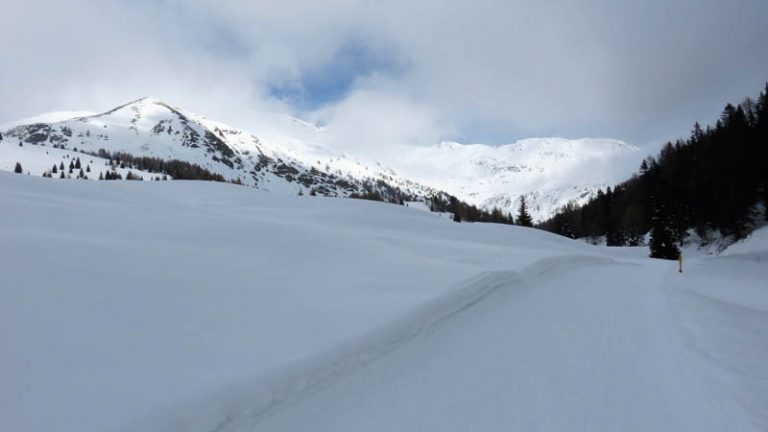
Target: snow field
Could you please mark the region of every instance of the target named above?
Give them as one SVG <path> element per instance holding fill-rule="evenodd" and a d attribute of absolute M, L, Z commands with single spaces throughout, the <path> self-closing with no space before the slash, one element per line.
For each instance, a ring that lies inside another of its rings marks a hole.
<path fill-rule="evenodd" d="M 380 327 L 423 302 L 449 291 L 462 281 L 487 271 L 515 271 L 543 257 L 588 251 L 594 248 L 530 229 L 484 224 L 458 224 L 419 210 L 365 201 L 277 195 L 232 185 L 200 182 L 63 182 L 37 177 L 0 172 L 0 245 L 0 339 L 0 380 L 6 390 L 0 394 L 0 429 L 26 431 L 111 430 L 137 419 L 242 382 L 249 382 L 290 361 L 302 359 Z"/>
<path fill-rule="evenodd" d="M 327 431 L 604 430 L 643 431 L 761 431 L 768 425 L 768 348 L 764 334 L 768 326 L 767 253 L 757 233 L 727 256 L 687 259 L 684 274 L 677 273 L 676 262 L 649 260 L 635 248 L 600 248 L 530 229 L 489 224 L 457 224 L 421 209 L 365 201 L 276 195 L 226 184 L 195 182 L 65 182 L 0 172 L 0 341 L 0 426 L 0 430 L 29 431 Z"/>

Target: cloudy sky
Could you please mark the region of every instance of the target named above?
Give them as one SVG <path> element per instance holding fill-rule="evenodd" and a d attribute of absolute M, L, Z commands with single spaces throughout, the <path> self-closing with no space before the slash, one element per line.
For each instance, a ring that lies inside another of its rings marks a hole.
<path fill-rule="evenodd" d="M 285 112 L 330 128 L 341 147 L 368 149 L 395 144 L 430 144 L 444 139 L 465 142 L 504 143 L 531 136 L 608 137 L 649 146 L 661 140 L 686 134 L 694 120 L 710 122 L 727 102 L 758 94 L 768 77 L 768 3 L 764 0 L 387 0 L 259 0 L 255 1 L 213 0 L 9 0 L 3 7 L 0 28 L 0 123 L 48 111 L 73 109 L 101 111 L 142 96 L 153 96 L 189 110 L 257 133 L 266 112 Z"/>

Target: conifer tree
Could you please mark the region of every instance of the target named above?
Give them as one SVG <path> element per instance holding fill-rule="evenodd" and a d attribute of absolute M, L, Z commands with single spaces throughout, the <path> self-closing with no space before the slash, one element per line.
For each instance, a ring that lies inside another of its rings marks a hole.
<path fill-rule="evenodd" d="M 53 173 L 58 173 L 58 170 L 56 165 L 54 164 L 51 171 Z"/>
<path fill-rule="evenodd" d="M 677 240 L 672 218 L 669 213 L 668 206 L 664 203 L 657 203 L 654 209 L 654 214 L 651 221 L 650 242 L 649 240 L 650 256 L 653 258 L 657 258 L 674 260 L 679 257 L 680 251 L 677 245 Z"/>
<path fill-rule="evenodd" d="M 14 173 L 23 173 L 23 170 L 21 164 L 18 162 L 17 162 L 14 169 Z"/>
<path fill-rule="evenodd" d="M 531 216 L 528 212 L 527 208 L 527 204 L 525 198 L 525 196 L 521 196 L 520 204 L 518 210 L 518 214 L 516 218 L 516 223 L 521 226 L 531 227 L 533 225 Z"/>

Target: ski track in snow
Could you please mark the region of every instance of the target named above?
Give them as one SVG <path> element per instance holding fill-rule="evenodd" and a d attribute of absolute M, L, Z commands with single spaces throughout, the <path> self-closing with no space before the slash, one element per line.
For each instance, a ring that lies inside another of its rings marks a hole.
<path fill-rule="evenodd" d="M 491 296 L 499 289 L 525 289 L 527 281 L 545 278 L 548 273 L 555 271 L 560 272 L 587 264 L 612 263 L 613 261 L 601 256 L 589 256 L 576 255 L 543 259 L 527 267 L 520 272 L 508 271 L 484 272 L 447 294 L 432 300 L 401 317 L 390 325 L 315 357 L 311 357 L 271 372 L 266 379 L 249 384 L 247 389 L 228 389 L 224 393 L 229 395 L 238 394 L 240 399 L 232 402 L 224 419 L 212 427 L 199 427 L 206 422 L 202 419 L 186 420 L 185 430 L 191 424 L 197 424 L 191 429 L 221 432 L 248 430 L 255 427 L 264 419 L 286 410 L 291 406 L 321 391 L 346 376 L 376 361 L 414 339 L 428 336 L 450 320 Z M 178 427 L 177 425 L 164 425 L 157 430 Z M 200 405 L 209 405 L 211 401 L 203 401 Z M 201 407 L 195 411 L 205 410 Z"/>
<path fill-rule="evenodd" d="M 679 328 L 679 313 L 691 313 L 691 302 L 675 301 L 678 296 L 695 295 L 668 288 L 680 277 L 668 264 L 655 262 L 646 265 L 594 255 L 575 255 L 540 259 L 519 272 L 487 272 L 467 282 L 463 287 L 417 308 L 390 325 L 339 348 L 273 372 L 268 378 L 249 385 L 259 392 L 243 397 L 247 391 L 227 391 L 228 396 L 242 395 L 222 420 L 209 428 L 201 418 L 185 424 L 180 430 L 226 432 L 311 430 L 315 431 L 458 430 L 667 430 L 727 431 L 762 430 L 761 419 L 752 412 L 724 407 L 724 399 L 713 392 L 706 380 L 713 372 L 703 370 L 699 357 L 688 349 L 697 339 Z M 491 384 L 490 398 L 481 394 L 488 384 L 475 382 L 506 375 L 505 385 Z M 543 313 L 536 321 L 549 327 L 543 333 L 530 326 L 532 310 Z M 450 360 L 436 374 L 431 366 L 441 353 Z M 643 272 L 644 278 L 625 279 L 629 271 Z M 765 360 L 768 350 L 755 350 L 756 360 Z M 764 387 L 750 396 L 757 400 L 767 394 Z M 157 421 L 158 430 L 180 429 Z M 469 367 L 475 361 L 489 367 Z M 521 354 L 527 360 L 515 365 Z M 742 414 L 734 419 L 726 412 Z M 526 335 L 537 341 L 525 343 Z M 462 408 L 452 413 L 451 405 Z M 750 372 L 760 369 L 755 363 Z"/>
<path fill-rule="evenodd" d="M 667 266 L 619 266 L 604 262 L 576 262 L 567 258 L 550 260 L 546 270 L 527 271 L 538 276 L 504 282 L 494 278 L 495 289 L 478 298 L 472 309 L 409 341 L 376 364 L 344 378 L 326 391 L 268 417 L 242 418 L 243 423 L 231 423 L 221 431 L 271 431 L 310 430 L 316 431 L 455 430 L 627 430 L 712 431 L 753 430 L 744 419 L 731 419 L 724 415 L 721 403 L 703 384 L 700 367 L 689 358 L 668 305 L 663 282 L 672 270 Z M 632 268 L 651 276 L 614 285 Z M 567 265 L 558 269 L 557 262 Z"/>

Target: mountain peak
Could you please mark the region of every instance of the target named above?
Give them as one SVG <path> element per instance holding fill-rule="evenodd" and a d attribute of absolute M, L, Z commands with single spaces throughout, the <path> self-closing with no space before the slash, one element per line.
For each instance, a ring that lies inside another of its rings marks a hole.
<path fill-rule="evenodd" d="M 144 126 L 146 128 L 150 128 L 164 120 L 186 120 L 186 116 L 182 112 L 168 104 L 158 99 L 150 97 L 142 97 L 100 114 L 93 116 L 95 118 L 109 119 L 110 123 L 122 124 L 132 128 Z"/>
<path fill-rule="evenodd" d="M 148 96 L 144 96 L 128 103 L 123 106 L 138 105 L 153 105 L 157 104 L 162 105 L 169 105 L 161 100 L 154 97 Z"/>

